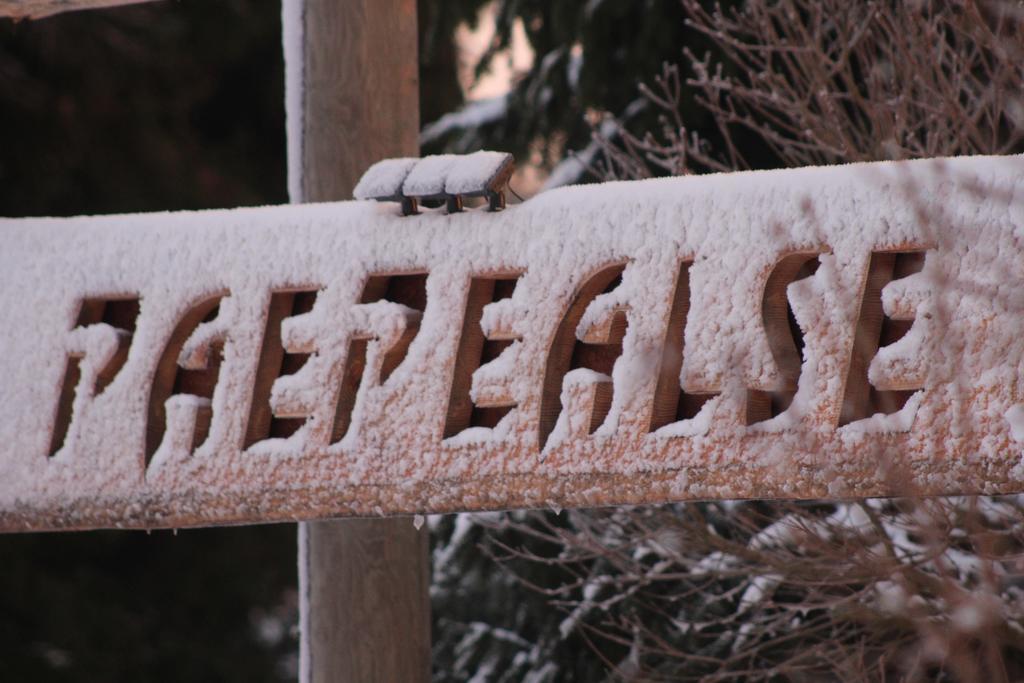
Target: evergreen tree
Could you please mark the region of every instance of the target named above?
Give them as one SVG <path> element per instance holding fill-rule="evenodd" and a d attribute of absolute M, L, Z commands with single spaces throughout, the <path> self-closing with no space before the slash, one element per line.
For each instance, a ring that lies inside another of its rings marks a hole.
<path fill-rule="evenodd" d="M 425 84 L 422 97 L 424 153 L 444 151 L 462 153 L 488 148 L 511 152 L 523 160 L 538 152 L 541 163 L 549 166 L 563 159 L 568 152 L 582 150 L 590 144 L 592 128 L 605 112 L 616 112 L 619 120 L 634 131 L 653 130 L 658 126 L 658 116 L 637 86 L 659 70 L 663 62 L 679 60 L 684 45 L 700 53 L 715 47 L 706 36 L 688 27 L 679 0 L 642 0 L 634 3 L 611 0 L 568 0 L 562 3 L 539 0 L 499 0 L 494 5 L 496 28 L 493 39 L 475 69 L 478 77 L 486 73 L 512 44 L 516 25 L 521 25 L 534 56 L 531 68 L 514 83 L 511 92 L 488 101 L 467 103 L 457 111 L 458 98 L 448 98 L 441 117 L 431 105 L 433 80 Z M 481 8 L 489 3 L 478 0 L 464 0 L 452 4 L 441 2 L 445 10 L 439 11 L 436 2 L 420 1 L 423 30 L 421 59 L 426 69 L 450 54 L 455 29 L 461 21 L 473 25 Z M 687 91 L 680 106 L 685 110 L 690 126 L 712 136 L 710 116 L 694 104 Z"/>

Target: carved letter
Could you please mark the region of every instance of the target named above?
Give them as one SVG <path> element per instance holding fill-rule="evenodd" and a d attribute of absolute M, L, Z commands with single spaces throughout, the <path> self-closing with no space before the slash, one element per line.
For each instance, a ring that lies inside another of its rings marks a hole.
<path fill-rule="evenodd" d="M 558 327 L 548 355 L 541 403 L 539 441 L 541 448 L 545 448 L 552 436 L 556 442 L 569 438 L 591 434 L 602 424 L 611 406 L 612 392 L 611 374 L 615 361 L 621 354 L 627 323 L 624 307 L 599 305 L 599 295 L 611 293 L 620 282 L 625 266 L 621 264 L 605 268 L 590 277 L 579 290 Z"/>
<path fill-rule="evenodd" d="M 285 319 L 309 313 L 312 309 L 316 299 L 317 289 L 304 290 L 280 290 L 271 293 L 254 385 L 252 393 L 249 416 L 243 448 L 248 448 L 257 442 L 269 437 L 278 438 L 289 436 L 301 426 L 301 420 L 275 417 L 271 411 L 270 400 L 272 386 L 279 377 L 296 373 L 308 359 L 308 353 L 286 353 L 281 338 L 282 323 Z"/>
<path fill-rule="evenodd" d="M 216 295 L 191 307 L 178 322 L 166 344 L 157 366 L 150 392 L 146 432 L 146 466 L 160 464 L 176 456 L 193 453 L 206 439 L 212 417 L 211 399 L 218 379 L 222 350 L 230 324 L 221 311 L 224 295 Z"/>
<path fill-rule="evenodd" d="M 511 277 L 473 278 L 470 284 L 455 363 L 444 430 L 444 438 L 449 438 L 471 427 L 482 427 L 493 428 L 515 405 L 514 400 L 497 402 L 483 398 L 481 402 L 474 403 L 470 394 L 474 372 L 483 365 L 495 360 L 516 338 L 496 331 L 486 334 L 481 324 L 485 306 L 510 299 L 517 283 L 519 275 Z"/>
<path fill-rule="evenodd" d="M 649 431 L 654 432 L 674 423 L 694 418 L 706 402 L 716 394 L 693 394 L 682 391 L 681 371 L 685 349 L 685 328 L 690 305 L 690 267 L 693 261 L 684 261 L 680 265 L 677 277 L 665 336 L 662 356 L 652 408 Z"/>
<path fill-rule="evenodd" d="M 364 393 L 385 381 L 400 365 L 416 333 L 426 304 L 426 274 L 370 276 L 367 280 L 359 303 L 352 306 L 340 320 L 327 320 L 326 307 L 320 305 L 320 296 L 311 311 L 283 319 L 281 323 L 282 349 L 290 354 L 313 354 L 295 373 L 280 376 L 273 384 L 270 394 L 270 408 L 274 417 L 302 421 L 296 436 L 321 447 L 356 437 L 351 425 L 358 422 Z M 325 378 L 333 378 L 330 390 L 332 411 L 322 406 Z"/>
<path fill-rule="evenodd" d="M 926 291 L 921 285 L 919 272 L 924 265 L 925 251 L 907 251 L 903 252 L 873 252 L 865 281 L 839 422 L 840 426 L 880 413 L 889 415 L 899 411 L 923 384 L 923 367 L 911 367 L 920 354 L 904 353 L 899 342 L 914 324 L 916 308 Z M 903 296 L 893 296 L 897 289 Z"/>
<path fill-rule="evenodd" d="M 68 337 L 66 369 L 56 413 L 49 454 L 53 456 L 72 440 L 79 427 L 76 423 L 81 417 L 87 403 L 101 394 L 114 379 L 126 361 L 139 310 L 139 299 L 135 297 L 112 299 L 96 298 L 84 299 L 81 303 L 76 325 Z"/>

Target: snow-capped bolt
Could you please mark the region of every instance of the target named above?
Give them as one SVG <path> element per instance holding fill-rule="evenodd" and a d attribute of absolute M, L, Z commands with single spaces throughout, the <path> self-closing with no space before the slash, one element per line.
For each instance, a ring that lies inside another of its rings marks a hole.
<path fill-rule="evenodd" d="M 421 159 L 411 158 L 386 159 L 376 163 L 365 172 L 354 190 L 354 198 L 361 200 L 400 202 L 403 216 L 418 213 L 418 204 L 424 200 L 443 201 L 449 214 L 463 211 L 463 199 L 467 197 L 485 197 L 489 211 L 505 209 L 505 189 L 515 168 L 514 159 L 511 154 L 491 151 L 480 151 L 467 155 L 433 155 Z"/>
<path fill-rule="evenodd" d="M 381 160 L 372 165 L 362 176 L 353 191 L 353 196 L 360 200 L 396 201 L 401 203 L 402 215 L 411 215 L 417 213 L 416 199 L 402 195 L 402 187 L 405 180 L 420 159 L 414 158 L 395 158 Z"/>

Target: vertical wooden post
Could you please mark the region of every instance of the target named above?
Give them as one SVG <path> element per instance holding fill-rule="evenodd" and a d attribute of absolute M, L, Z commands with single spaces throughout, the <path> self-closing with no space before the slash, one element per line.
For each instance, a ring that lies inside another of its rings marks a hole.
<path fill-rule="evenodd" d="M 285 48 L 288 61 L 289 185 L 293 201 L 330 201 L 350 198 L 355 182 L 370 164 L 385 157 L 418 155 L 419 107 L 416 1 L 412 0 L 284 0 Z M 417 531 L 409 518 L 367 519 L 305 523 L 299 527 L 299 564 L 302 638 L 300 664 L 300 683 L 427 682 L 430 676 L 430 639 L 428 535 L 426 529 Z"/>

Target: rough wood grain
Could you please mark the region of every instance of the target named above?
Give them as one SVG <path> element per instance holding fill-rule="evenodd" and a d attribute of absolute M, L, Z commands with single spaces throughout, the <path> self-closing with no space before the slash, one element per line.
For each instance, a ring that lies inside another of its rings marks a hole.
<path fill-rule="evenodd" d="M 303 166 L 303 197 L 305 201 L 326 201 L 348 199 L 359 177 L 373 163 L 387 157 L 417 155 L 419 130 L 418 95 L 418 65 L 415 3 L 405 0 L 305 0 L 305 88 Z"/>
<path fill-rule="evenodd" d="M 396 683 L 428 681 L 430 676 L 428 536 L 425 529 L 416 530 L 410 518 L 395 518 L 312 522 L 301 525 L 299 533 L 305 536 L 306 551 L 300 572 L 304 572 L 309 611 L 302 620 L 309 639 L 309 673 L 300 677 L 301 681 L 330 682 L 392 681 Z"/>
<path fill-rule="evenodd" d="M 307 523 L 301 526 L 300 580 L 306 611 L 301 617 L 304 634 L 300 683 L 322 683 L 374 681 L 427 682 L 430 676 L 430 638 L 428 530 L 417 530 L 408 518 Z M 347 200 L 360 176 L 373 162 L 386 158 L 418 154 L 419 109 L 416 3 L 412 0 L 304 0 L 304 72 L 305 87 L 302 159 L 302 191 L 304 201 Z M 358 347 L 348 363 L 333 427 L 335 441 L 346 433 L 365 358 L 366 339 L 351 342 Z M 388 285 L 400 289 L 388 298 L 422 309 L 425 304 L 424 278 L 370 278 L 362 297 L 373 301 L 388 295 Z M 384 371 L 388 375 L 401 361 L 414 332 L 386 360 Z"/>

